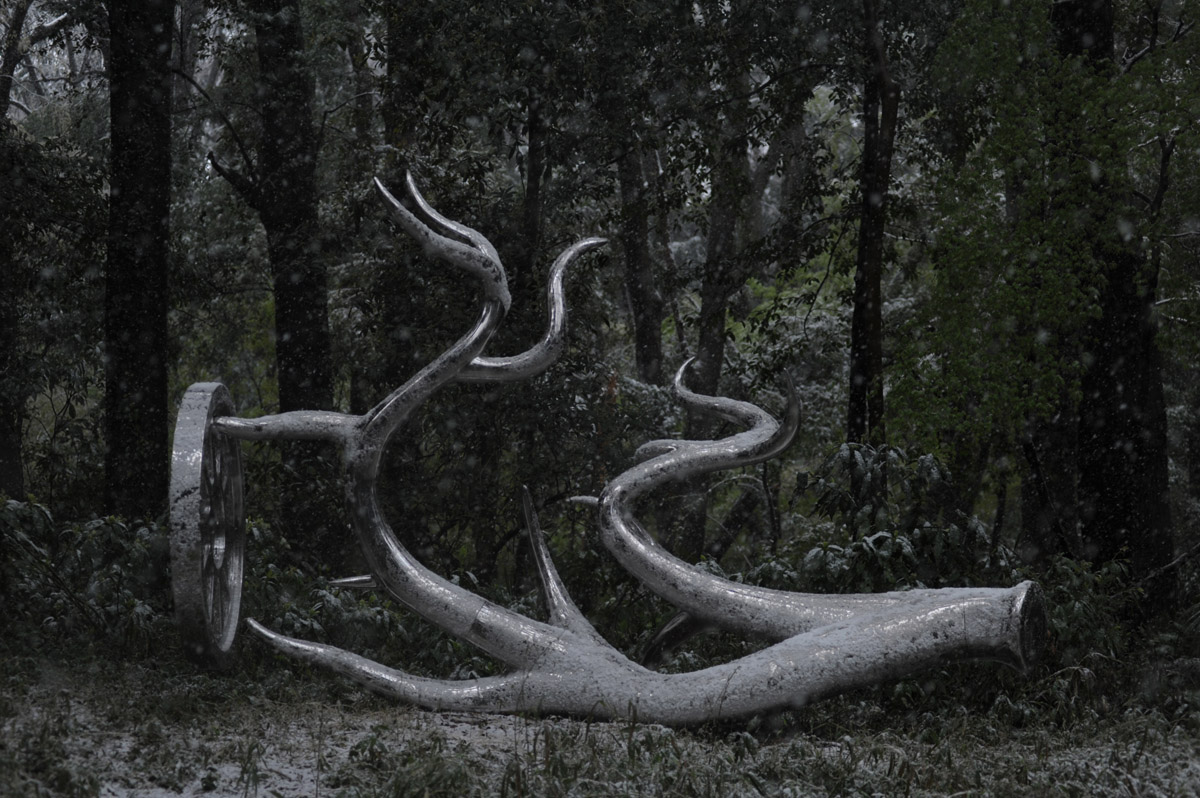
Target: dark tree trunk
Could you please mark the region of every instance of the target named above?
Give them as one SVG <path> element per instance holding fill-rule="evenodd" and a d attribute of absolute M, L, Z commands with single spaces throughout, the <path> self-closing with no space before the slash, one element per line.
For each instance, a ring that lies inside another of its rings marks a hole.
<path fill-rule="evenodd" d="M 704 268 L 700 291 L 701 302 L 697 322 L 696 360 L 688 376 L 688 387 L 702 395 L 718 395 L 725 354 L 727 317 L 731 298 L 742 286 L 747 276 L 746 266 L 738 251 L 738 225 L 745 217 L 746 203 L 761 201 L 751 195 L 752 180 L 745 148 L 746 134 L 745 105 L 731 106 L 725 135 L 716 150 L 720 155 L 713 171 Z M 693 501 L 681 513 L 679 542 L 671 548 L 684 560 L 694 560 L 707 551 L 708 479 L 701 477 L 685 483 Z M 718 433 L 718 422 L 708 415 L 688 410 L 683 437 L 694 440 L 711 439 Z M 749 78 L 743 74 L 740 79 L 744 87 L 740 96 L 749 96 Z"/>
<path fill-rule="evenodd" d="M 7 187 L 0 187 L 0 258 L 0 269 L 10 277 L 0 282 L 0 376 L 0 428 L 0 494 L 21 499 L 25 492 L 22 468 L 22 434 L 24 419 L 24 390 L 12 377 L 18 373 L 19 295 L 15 273 L 12 230 L 9 226 L 12 203 L 18 200 Z M 0 174 L 11 175 L 16 166 L 14 152 L 7 139 L 10 134 L 7 114 L 10 103 L 13 75 L 19 57 L 21 36 L 31 0 L 21 0 L 12 10 L 9 28 L 6 32 L 0 57 Z"/>
<path fill-rule="evenodd" d="M 1162 365 L 1152 313 L 1155 291 L 1154 281 L 1146 279 L 1144 257 L 1129 250 L 1104 259 L 1106 281 L 1101 296 L 1102 315 L 1089 329 L 1088 364 L 1083 376 L 1079 418 L 1080 432 L 1079 489 L 1085 556 L 1095 562 L 1129 559 L 1134 577 L 1146 577 L 1168 563 L 1173 557 L 1172 523 L 1168 492 L 1167 417 L 1163 388 Z M 1173 587 L 1167 575 L 1146 586 L 1147 610 L 1161 609 Z"/>
<path fill-rule="evenodd" d="M 1153 315 L 1157 286 L 1157 264 L 1133 243 L 1115 239 L 1116 219 L 1104 209 L 1118 207 L 1124 192 L 1107 180 L 1100 180 L 1085 201 L 1093 208 L 1094 242 L 1091 253 L 1100 271 L 1100 316 L 1087 328 L 1079 416 L 1079 494 L 1084 556 L 1098 562 L 1127 558 L 1137 579 L 1162 574 L 1145 585 L 1145 611 L 1163 610 L 1174 587 L 1169 573 L 1159 571 L 1173 556 L 1172 523 L 1168 495 L 1167 428 L 1161 360 Z M 1053 5 L 1052 18 L 1061 55 L 1084 58 L 1095 69 L 1099 91 L 1107 74 L 1114 73 L 1114 13 L 1112 0 L 1070 0 Z M 1155 214 L 1166 189 L 1171 146 L 1164 146 L 1157 196 L 1150 211 Z M 1092 153 L 1082 152 L 1081 157 L 1092 159 Z"/>
<path fill-rule="evenodd" d="M 620 209 L 618 224 L 618 236 L 624 263 L 625 290 L 633 327 L 635 365 L 640 381 L 659 385 L 663 378 L 662 322 L 665 315 L 665 303 L 659 290 L 650 243 L 649 193 L 635 118 L 630 106 L 632 100 L 626 96 L 617 73 L 605 73 L 610 83 L 602 95 L 600 108 L 611 136 L 616 160 Z M 613 20 L 614 31 L 620 29 L 620 20 Z"/>
<path fill-rule="evenodd" d="M 3 42 L 3 50 L 0 54 L 0 120 L 6 120 L 10 105 L 15 70 L 26 49 L 22 45 L 22 36 L 24 25 L 32 0 L 18 0 L 11 12 L 11 17 Z"/>
<path fill-rule="evenodd" d="M 750 210 L 750 204 L 761 202 L 761 197 L 753 194 L 754 181 L 746 151 L 749 109 L 745 100 L 741 99 L 730 104 L 723 137 L 712 150 L 720 154 L 712 172 L 712 193 L 705 246 L 705 263 L 700 291 L 701 305 L 697 322 L 697 361 L 692 370 L 690 385 L 701 394 L 717 395 L 724 360 L 727 315 L 731 298 L 744 284 L 749 274 L 748 266 L 739 255 L 738 230 L 758 212 Z M 695 439 L 703 438 L 712 431 L 713 425 L 707 417 L 689 412 L 686 436 Z M 750 97 L 752 84 L 748 73 L 737 75 L 737 93 L 740 98 Z M 749 240 L 749 233 L 742 238 Z"/>
<path fill-rule="evenodd" d="M 312 117 L 313 81 L 304 64 L 304 40 L 298 0 L 268 0 L 259 4 L 255 22 L 259 70 L 262 124 L 256 206 L 266 232 L 275 299 L 275 324 L 280 406 L 281 411 L 327 409 L 333 404 L 327 307 L 327 278 L 318 219 L 318 195 L 315 178 L 318 143 Z"/>
<path fill-rule="evenodd" d="M 862 197 L 851 328 L 850 377 L 847 422 L 847 441 L 881 445 L 886 442 L 883 389 L 882 326 L 882 303 L 881 282 L 883 266 L 887 203 L 900 93 L 889 72 L 884 41 L 880 28 L 877 0 L 864 0 L 864 52 L 866 68 L 863 105 L 864 135 L 860 184 Z"/>
<path fill-rule="evenodd" d="M 665 304 L 658 290 L 649 238 L 649 205 L 640 154 L 635 142 L 628 140 L 617 161 L 621 209 L 619 237 L 625 262 L 625 284 L 633 321 L 635 341 L 635 362 L 639 380 L 651 384 L 662 384 L 663 374 L 662 324 L 665 312 Z"/>
<path fill-rule="evenodd" d="M 1020 492 L 1021 526 L 1017 552 L 1027 562 L 1038 562 L 1055 555 L 1076 556 L 1080 553 L 1077 480 L 1078 444 L 1078 428 L 1076 414 L 1068 397 L 1064 396 L 1058 403 L 1059 412 L 1050 418 L 1031 421 L 1022 447 L 1025 463 Z"/>
<path fill-rule="evenodd" d="M 715 178 L 714 199 L 710 210 L 704 273 L 700 291 L 701 303 L 697 321 L 696 359 L 689 382 L 693 389 L 701 394 L 714 395 L 718 393 L 725 352 L 727 314 L 731 295 L 743 284 L 735 244 L 736 227 L 740 207 L 746 196 L 740 189 L 745 188 L 744 173 L 739 173 L 741 164 L 727 164 L 722 167 L 733 174 Z M 689 412 L 687 437 L 697 439 L 705 437 L 712 428 L 711 418 Z"/>
<path fill-rule="evenodd" d="M 275 304 L 276 358 L 281 412 L 332 408 L 332 370 L 327 308 L 327 271 L 318 210 L 319 196 L 316 183 L 316 168 L 319 143 L 312 116 L 313 80 L 304 62 L 305 45 L 299 0 L 264 0 L 256 4 L 255 29 L 258 61 L 262 127 L 259 140 L 256 208 L 266 233 Z M 336 457 L 328 445 L 307 442 L 289 442 L 282 446 L 286 476 L 282 486 L 282 518 L 289 535 L 321 563 L 340 568 L 353 548 L 337 534 L 342 525 L 336 514 Z"/>
<path fill-rule="evenodd" d="M 528 320 L 528 332 L 536 331 L 541 321 L 534 321 L 540 312 L 541 278 L 538 267 L 543 221 L 543 187 L 549 168 L 546 161 L 546 148 L 549 131 L 543 118 L 540 101 L 536 97 L 530 99 L 526 112 L 526 147 L 524 196 L 520 211 L 520 227 L 515 256 L 508 267 L 514 307 L 521 318 Z"/>
<path fill-rule="evenodd" d="M 167 337 L 169 216 L 171 147 L 170 111 L 171 81 L 169 65 L 174 8 L 172 0 L 113 3 L 110 9 L 111 54 L 109 62 L 111 129 L 110 211 L 105 278 L 105 363 L 106 503 L 109 512 L 128 517 L 159 514 L 166 506 L 168 472 Z"/>
<path fill-rule="evenodd" d="M 0 282 L 0 494 L 14 498 L 23 498 L 25 493 L 23 476 L 22 435 L 24 424 L 26 387 L 17 375 L 21 373 L 21 352 L 19 344 L 20 325 L 18 311 L 22 290 L 14 261 L 14 225 L 10 226 L 12 211 L 10 204 L 18 201 L 9 186 L 0 186 L 0 268 L 8 277 Z M 0 173 L 11 176 L 17 167 L 15 149 L 8 139 L 10 135 L 8 121 L 0 117 Z"/>
<path fill-rule="evenodd" d="M 256 166 L 249 176 L 242 175 L 213 159 L 213 163 L 256 211 L 266 233 L 275 307 L 275 339 L 279 403 L 281 412 L 330 409 L 332 405 L 332 370 L 327 309 L 327 277 L 325 243 L 320 226 L 316 172 L 319 138 L 312 119 L 313 81 L 304 61 L 305 45 L 299 0 L 258 0 L 249 7 L 256 38 L 260 127 Z M 307 553 L 327 565 L 340 565 L 349 548 L 331 532 L 342 525 L 329 513 L 337 506 L 334 457 L 329 445 L 291 440 L 282 444 L 285 473 L 281 504 L 284 525 Z"/>

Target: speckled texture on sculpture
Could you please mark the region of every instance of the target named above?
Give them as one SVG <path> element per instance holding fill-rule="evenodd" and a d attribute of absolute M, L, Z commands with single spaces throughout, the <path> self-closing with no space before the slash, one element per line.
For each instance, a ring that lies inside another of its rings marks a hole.
<path fill-rule="evenodd" d="M 692 673 L 664 675 L 630 661 L 606 642 L 575 606 L 554 567 L 527 495 L 524 503 L 527 526 L 549 610 L 548 622 L 535 621 L 480 597 L 425 568 L 411 555 L 382 516 L 375 491 L 380 459 L 390 439 L 416 408 L 443 385 L 458 381 L 522 380 L 546 369 L 562 352 L 566 317 L 561 275 L 572 260 L 605 242 L 586 238 L 564 252 L 550 270 L 547 335 L 528 352 L 508 359 L 482 356 L 511 299 L 496 249 L 477 231 L 442 217 L 423 200 L 410 177 L 407 187 L 415 211 L 407 209 L 376 180 L 376 185 L 398 224 L 432 256 L 457 266 L 480 281 L 485 299 L 477 322 L 459 340 L 364 416 L 310 412 L 247 420 L 227 417 L 212 422 L 220 434 L 247 439 L 315 438 L 336 441 L 343 446 L 347 497 L 354 528 L 372 571 L 369 580 L 422 617 L 512 667 L 511 674 L 456 682 L 416 677 L 337 648 L 282 636 L 249 619 L 250 628 L 279 651 L 332 669 L 376 690 L 424 708 L 461 711 L 558 713 L 605 718 L 629 718 L 678 726 L 799 706 L 844 690 L 902 676 L 953 659 L 990 657 L 1023 668 L 1036 656 L 1044 615 L 1039 588 L 1027 582 L 1010 589 L 946 589 L 872 595 L 811 595 L 753 588 L 714 577 L 669 555 L 640 527 L 632 511 L 635 501 L 667 480 L 760 462 L 783 452 L 799 425 L 799 408 L 791 393 L 782 423 L 751 403 L 694 394 L 683 385 L 686 363 L 674 381 L 680 401 L 748 428 L 718 441 L 654 441 L 639 449 L 638 462 L 608 485 L 596 505 L 601 539 L 622 565 L 661 596 L 710 623 L 779 641 L 750 656 Z"/>

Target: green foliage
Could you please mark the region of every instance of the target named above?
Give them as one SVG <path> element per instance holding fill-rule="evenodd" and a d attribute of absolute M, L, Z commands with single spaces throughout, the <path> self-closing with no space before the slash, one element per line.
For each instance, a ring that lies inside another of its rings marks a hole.
<path fill-rule="evenodd" d="M 7 600 L 6 635 L 54 646 L 76 640 L 94 641 L 119 651 L 144 652 L 158 644 L 171 623 L 169 615 L 168 548 L 166 532 L 153 523 L 127 524 L 113 517 L 66 525 L 56 524 L 45 506 L 8 500 L 0 510 L 0 585 Z"/>
<path fill-rule="evenodd" d="M 930 199 L 926 223 L 930 247 L 918 274 L 923 294 L 919 309 L 901 334 L 889 404 L 906 439 L 959 465 L 962 452 L 984 451 L 993 464 L 1019 450 L 1019 442 L 1045 419 L 1069 417 L 1080 398 L 1080 378 L 1094 355 L 1091 335 L 1100 316 L 1113 253 L 1135 249 L 1144 259 L 1135 293 L 1152 295 L 1161 281 L 1192 270 L 1177 240 L 1193 215 L 1194 193 L 1175 182 L 1190 171 L 1182 162 L 1196 153 L 1178 113 L 1195 106 L 1195 71 L 1185 68 L 1197 45 L 1194 35 L 1168 41 L 1171 22 L 1126 8 L 1118 9 L 1116 63 L 1096 65 L 1059 55 L 1048 5 L 1039 2 L 970 0 L 955 19 L 927 76 L 934 103 L 921 125 L 937 152 L 919 175 L 917 193 Z M 1172 347 L 1183 327 L 1161 329 L 1158 341 Z M 1190 380 L 1186 366 L 1165 381 Z"/>
<path fill-rule="evenodd" d="M 1120 562 L 1110 562 L 1095 566 L 1058 556 L 1036 573 L 1045 590 L 1048 613 L 1049 661 L 1068 667 L 1084 664 L 1096 656 L 1113 660 L 1125 654 L 1130 642 L 1129 624 L 1140 590 L 1129 578 L 1127 566 Z"/>
<path fill-rule="evenodd" d="M 16 311 L 16 329 L 3 331 L 4 369 L 0 376 L 0 396 L 3 406 L 20 408 L 24 434 L 23 460 L 26 486 L 43 501 L 70 514 L 91 515 L 98 499 L 94 474 L 101 460 L 98 403 L 102 374 L 100 336 L 103 302 L 101 276 L 106 210 L 103 194 L 104 164 L 69 137 L 37 139 L 8 123 L 0 133 L 0 164 L 5 164 L 0 250 L 12 258 L 5 266 L 4 288 L 0 299 Z"/>
<path fill-rule="evenodd" d="M 975 584 L 1005 574 L 1011 555 L 994 546 L 980 520 L 959 510 L 957 492 L 946 467 L 930 454 L 911 459 L 899 448 L 845 444 L 826 461 L 813 478 L 802 474 L 815 493 L 814 513 L 828 517 L 834 525 L 828 536 L 803 557 L 803 570 L 814 588 L 821 592 L 868 592 L 918 586 L 934 587 Z"/>

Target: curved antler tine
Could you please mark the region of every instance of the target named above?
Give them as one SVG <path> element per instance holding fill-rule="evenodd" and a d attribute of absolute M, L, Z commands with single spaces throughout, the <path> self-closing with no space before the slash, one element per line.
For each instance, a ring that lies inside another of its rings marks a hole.
<path fill-rule="evenodd" d="M 498 252 L 486 237 L 474 229 L 458 222 L 449 219 L 438 212 L 428 203 L 418 189 L 414 178 L 411 172 L 406 172 L 406 188 L 420 212 L 424 215 L 426 223 L 434 227 L 440 227 L 443 234 L 456 235 L 473 245 L 480 251 L 495 262 L 500 263 Z"/>
<path fill-rule="evenodd" d="M 414 676 L 333 646 L 306 641 L 276 633 L 253 619 L 246 619 L 248 627 L 279 652 L 313 664 L 320 665 L 354 680 L 375 691 L 427 709 L 446 711 L 471 711 L 514 712 L 519 710 L 525 675 L 521 673 L 475 679 L 449 681 Z"/>
<path fill-rule="evenodd" d="M 554 565 L 534 508 L 531 495 L 527 487 L 522 487 L 522 509 L 535 561 L 547 604 L 550 624 L 570 630 L 601 643 L 605 643 L 603 638 L 580 611 L 571 598 Z"/>
<path fill-rule="evenodd" d="M 754 404 L 725 397 L 700 395 L 688 389 L 684 383 L 685 373 L 696 360 L 695 356 L 686 360 L 677 371 L 673 383 L 673 389 L 680 402 L 689 408 L 715 416 L 731 422 L 753 427 L 766 423 L 773 423 L 772 417 L 765 411 Z"/>
<path fill-rule="evenodd" d="M 526 379 L 542 373 L 560 357 L 566 346 L 566 331 L 567 313 L 563 280 L 567 268 L 580 256 L 607 243 L 607 238 L 586 238 L 567 248 L 556 259 L 550 270 L 547 286 L 547 329 L 540 341 L 524 353 L 508 357 L 477 357 L 458 376 L 458 380 L 465 382 L 508 381 Z"/>
<path fill-rule="evenodd" d="M 955 612 L 966 606 L 982 608 L 1008 607 L 1011 629 L 999 636 L 1001 657 L 1022 666 L 1036 656 L 1040 643 L 1032 636 L 1022 636 L 1027 622 L 1033 628 L 1041 610 L 1036 585 L 1028 581 L 1010 589 L 976 588 L 950 591 L 920 590 L 875 594 L 831 595 L 795 593 L 737 583 L 700 570 L 670 554 L 649 535 L 633 514 L 632 504 L 651 489 L 681 477 L 760 462 L 781 452 L 790 442 L 800 421 L 800 408 L 790 376 L 787 380 L 788 406 L 781 424 L 773 421 L 715 442 L 687 441 L 621 473 L 606 486 L 600 498 L 599 517 L 601 541 L 622 566 L 654 592 L 701 622 L 778 641 L 826 625 L 867 619 L 871 615 L 922 603 L 938 611 Z M 731 406 L 688 392 L 688 401 L 702 403 L 716 411 L 729 411 Z M 744 402 L 734 415 L 745 419 Z"/>
<path fill-rule="evenodd" d="M 704 396 L 691 391 L 683 383 L 683 376 L 695 358 L 690 358 L 677 371 L 674 381 L 675 392 L 682 403 L 691 408 L 717 416 L 727 421 L 747 425 L 750 429 L 725 439 L 700 441 L 671 439 L 650 440 L 638 447 L 633 456 L 635 462 L 641 462 L 678 453 L 691 452 L 692 456 L 679 474 L 683 476 L 754 464 L 778 455 L 787 448 L 799 427 L 801 410 L 790 374 L 785 373 L 787 404 L 782 422 L 778 422 L 768 413 L 754 404 L 723 397 Z"/>
<path fill-rule="evenodd" d="M 773 458 L 785 451 L 792 441 L 799 428 L 802 417 L 802 406 L 796 394 L 794 381 L 790 374 L 785 371 L 786 404 L 782 418 L 778 423 L 778 427 L 770 437 L 756 446 L 753 456 L 757 462 Z"/>
<path fill-rule="evenodd" d="M 508 288 L 506 275 L 499 259 L 491 245 L 477 233 L 470 231 L 486 245 L 486 250 L 473 240 L 471 246 L 437 233 L 408 210 L 397 198 L 392 195 L 379 179 L 375 177 L 374 185 L 384 200 L 394 220 L 413 238 L 419 243 L 426 255 L 451 263 L 478 277 L 481 281 L 485 297 L 497 300 L 506 312 L 511 304 L 511 295 Z"/>

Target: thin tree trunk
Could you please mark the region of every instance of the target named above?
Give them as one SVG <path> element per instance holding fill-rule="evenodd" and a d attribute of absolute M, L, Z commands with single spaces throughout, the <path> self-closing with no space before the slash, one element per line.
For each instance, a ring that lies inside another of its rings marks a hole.
<path fill-rule="evenodd" d="M 1057 402 L 1058 413 L 1051 418 L 1030 421 L 1027 437 L 1022 446 L 1025 462 L 1020 491 L 1021 526 L 1017 553 L 1028 563 L 1042 561 L 1055 555 L 1080 556 L 1077 475 L 1079 445 L 1077 419 L 1068 397 L 1064 396 Z"/>
<path fill-rule="evenodd" d="M 0 56 L 0 120 L 6 119 L 10 104 L 15 70 L 26 50 L 20 45 L 25 22 L 32 0 L 19 0 L 12 8 L 10 20 L 3 42 L 3 50 Z"/>
<path fill-rule="evenodd" d="M 410 55 L 420 49 L 418 29 L 410 17 L 422 12 L 409 3 L 389 3 L 384 5 L 383 13 L 386 22 L 385 45 L 387 63 L 381 107 L 384 140 L 394 154 L 388 167 L 396 176 L 401 177 L 409 165 L 417 121 L 421 116 L 418 104 L 425 95 L 426 75 L 409 64 Z"/>
<path fill-rule="evenodd" d="M 880 446 L 886 442 L 883 383 L 882 334 L 882 277 L 887 203 L 900 93 L 889 72 L 885 46 L 879 22 L 877 0 L 864 0 L 864 35 L 866 74 L 864 85 L 864 134 L 861 179 L 862 206 L 856 267 L 851 334 L 849 395 L 847 421 L 847 439 L 852 442 L 865 442 Z"/>
<path fill-rule="evenodd" d="M 661 384 L 663 377 L 662 323 L 665 312 L 665 305 L 657 287 L 649 236 L 649 204 L 647 200 L 647 188 L 639 151 L 634 141 L 627 141 L 617 163 L 619 188 L 621 200 L 620 240 L 625 262 L 625 284 L 633 321 L 635 341 L 635 363 L 639 380 L 652 384 Z"/>
<path fill-rule="evenodd" d="M 1129 558 L 1135 578 L 1159 571 L 1173 556 L 1172 523 L 1168 491 L 1167 418 L 1163 388 L 1162 365 L 1152 313 L 1155 292 L 1154 281 L 1143 277 L 1144 260 L 1140 254 L 1129 250 L 1106 264 L 1100 318 L 1091 325 L 1088 366 L 1084 372 L 1079 416 L 1080 432 L 1079 489 L 1086 559 L 1101 562 Z M 1164 573 L 1155 584 L 1146 586 L 1147 610 L 1162 609 L 1171 592 L 1170 576 Z"/>
<path fill-rule="evenodd" d="M 319 143 L 312 116 L 313 81 L 304 61 L 305 45 L 299 0 L 259 0 L 251 8 L 256 41 L 261 126 L 255 173 L 249 180 L 225 168 L 220 169 L 256 210 L 265 231 L 273 285 L 278 393 L 281 412 L 332 408 L 332 370 L 327 308 L 327 270 L 319 216 L 316 165 Z M 333 486 L 337 458 L 328 444 L 291 440 L 282 444 L 285 477 L 282 484 L 281 516 L 288 533 L 315 562 L 339 567 L 352 547 L 338 537 L 344 523 L 336 515 L 336 490 L 320 491 L 318 485 Z"/>
<path fill-rule="evenodd" d="M 266 232 L 276 308 L 275 324 L 280 406 L 282 411 L 328 409 L 333 401 L 327 311 L 327 277 L 319 228 L 318 197 L 315 175 L 318 144 L 312 116 L 313 83 L 303 61 L 304 39 L 298 0 L 270 0 L 261 4 L 255 22 L 261 99 L 262 132 L 259 150 L 259 177 L 257 189 L 257 209 Z"/>
<path fill-rule="evenodd" d="M 0 376 L 0 423 L 0 494 L 14 498 L 23 498 L 25 494 L 23 474 L 23 436 L 26 388 L 17 376 L 23 371 L 21 367 L 22 355 L 19 344 L 20 322 L 18 311 L 23 290 L 14 261 L 14 231 L 5 223 L 0 231 L 0 268 L 9 278 L 0 281 Z M 8 122 L 0 117 L 0 173 L 12 175 L 17 167 L 15 151 L 9 140 Z M 0 187 L 0 220 L 12 219 L 9 203 L 15 201 L 12 190 Z"/>
<path fill-rule="evenodd" d="M 115 3 L 110 10 L 111 58 L 109 62 L 111 131 L 109 226 L 105 275 L 105 360 L 106 506 L 111 513 L 128 517 L 157 515 L 165 508 L 167 496 L 168 381 L 168 263 L 171 145 L 170 109 L 171 83 L 169 64 L 174 5 L 170 0 L 144 0 L 138 3 Z"/>
<path fill-rule="evenodd" d="M 16 498 L 22 498 L 25 492 L 22 467 L 22 435 L 25 403 L 23 387 L 11 377 L 18 373 L 19 361 L 18 337 L 20 332 L 18 311 L 20 296 L 14 261 L 13 231 L 4 228 L 0 232 L 0 268 L 10 278 L 0 281 L 0 373 L 6 377 L 0 381 L 0 494 Z M 12 174 L 16 166 L 14 153 L 8 139 L 9 133 L 8 114 L 14 73 L 20 51 L 20 41 L 26 16 L 32 0 L 21 0 L 12 9 L 0 59 L 0 173 Z M 11 218 L 9 203 L 16 199 L 10 190 L 0 190 L 0 221 Z"/>
<path fill-rule="evenodd" d="M 688 379 L 689 388 L 701 394 L 717 396 L 724 363 L 727 319 L 731 299 L 742 286 L 747 276 L 746 265 L 738 254 L 738 227 L 749 215 L 746 211 L 747 203 L 761 200 L 751 195 L 752 180 L 746 148 L 746 106 L 732 104 L 722 140 L 714 149 L 721 159 L 714 165 L 703 277 L 700 290 L 700 308 L 697 320 L 696 359 Z M 684 560 L 695 560 L 706 551 L 708 504 L 707 479 L 701 477 L 686 484 L 694 498 L 681 514 L 679 541 L 673 548 Z M 717 422 L 705 414 L 688 410 L 683 437 L 694 440 L 708 439 L 716 434 Z M 744 73 L 738 76 L 740 97 L 749 97 L 750 77 Z"/>
<path fill-rule="evenodd" d="M 509 269 L 513 303 L 521 315 L 531 319 L 536 318 L 535 309 L 540 310 L 541 280 L 537 266 L 543 220 L 543 186 L 548 169 L 546 161 L 547 128 L 542 115 L 540 101 L 535 97 L 530 99 L 526 113 L 526 148 L 524 197 L 521 207 L 521 220 L 517 255 Z M 529 330 L 537 329 L 535 324 L 529 324 Z"/>

